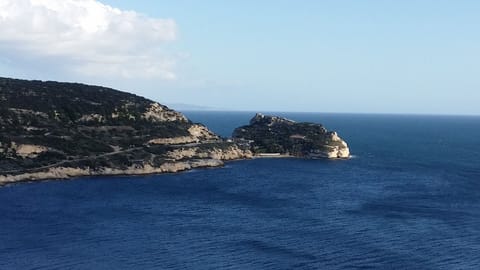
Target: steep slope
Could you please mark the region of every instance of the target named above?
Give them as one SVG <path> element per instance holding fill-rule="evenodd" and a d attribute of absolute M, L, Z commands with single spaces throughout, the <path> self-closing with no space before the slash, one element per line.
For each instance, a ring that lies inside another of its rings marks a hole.
<path fill-rule="evenodd" d="M 252 154 L 248 151 L 240 149 L 236 144 L 226 142 L 203 125 L 193 123 L 182 114 L 153 101 L 131 94 L 103 87 L 72 83 L 32 81 L 4 78 L 0 78 L 0 184 L 15 181 L 54 178 L 63 178 L 86 175 L 139 174 L 181 171 L 195 167 L 221 166 L 223 160 L 246 158 Z"/>
<path fill-rule="evenodd" d="M 327 158 L 350 158 L 350 151 L 346 142 L 339 137 L 336 132 L 327 131 L 322 125 L 313 123 L 299 123 L 285 118 L 274 116 L 268 116 L 258 113 L 251 120 L 249 125 L 243 126 L 235 129 L 233 136 L 237 142 L 241 143 L 243 141 L 250 144 L 252 150 L 255 154 L 272 153 L 288 154 L 292 156 L 316 158 L 316 157 Z"/>

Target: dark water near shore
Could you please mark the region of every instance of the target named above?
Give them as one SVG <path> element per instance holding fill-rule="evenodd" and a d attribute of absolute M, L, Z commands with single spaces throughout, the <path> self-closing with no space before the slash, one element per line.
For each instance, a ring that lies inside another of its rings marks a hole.
<path fill-rule="evenodd" d="M 0 189 L 0 269 L 323 269 L 480 269 L 480 117 L 311 114 L 284 114 L 294 120 L 319 122 L 336 131 L 348 141 L 355 158 L 345 161 L 286 159 L 261 159 L 228 163 L 226 168 L 199 170 L 178 174 L 141 177 L 84 178 L 71 181 L 52 181 L 12 185 Z M 204 123 L 224 136 L 228 136 L 234 127 L 247 123 L 252 113 L 189 112 L 188 116 L 193 120 Z"/>

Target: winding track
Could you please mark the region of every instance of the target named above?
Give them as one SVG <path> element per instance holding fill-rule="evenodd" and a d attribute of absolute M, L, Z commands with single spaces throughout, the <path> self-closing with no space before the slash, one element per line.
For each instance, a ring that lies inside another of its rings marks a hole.
<path fill-rule="evenodd" d="M 98 155 L 69 160 L 63 160 L 59 162 L 39 167 L 27 169 L 21 169 L 17 170 L 5 171 L 0 172 L 0 174 L 7 175 L 7 174 L 26 173 L 30 173 L 60 166 L 67 163 L 74 162 L 84 161 L 96 159 L 103 157 L 110 156 L 118 154 L 125 153 L 141 149 L 149 145 L 142 145 L 142 146 L 131 148 L 119 150 Z M 195 143 L 182 144 L 168 145 L 176 148 L 183 147 L 193 147 L 197 146 L 201 144 L 205 144 L 218 143 L 218 141 L 207 141 L 203 142 Z"/>

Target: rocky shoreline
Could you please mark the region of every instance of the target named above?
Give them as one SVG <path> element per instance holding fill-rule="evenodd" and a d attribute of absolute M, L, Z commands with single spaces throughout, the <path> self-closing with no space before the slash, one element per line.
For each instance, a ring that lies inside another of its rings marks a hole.
<path fill-rule="evenodd" d="M 122 169 L 108 168 L 86 168 L 58 167 L 52 168 L 46 171 L 31 173 L 25 173 L 14 175 L 0 175 L 0 187 L 17 183 L 56 180 L 66 180 L 84 177 L 117 176 L 142 176 L 149 175 L 172 174 L 179 173 L 195 169 L 215 168 L 224 167 L 226 162 L 230 162 L 253 159 L 266 159 L 289 158 L 303 158 L 298 156 L 288 155 L 275 155 L 271 156 L 255 155 L 246 155 L 246 156 L 239 158 L 225 160 L 211 159 L 204 159 L 165 163 L 159 167 L 153 167 L 149 165 L 145 167 L 134 167 L 123 170 Z"/>
<path fill-rule="evenodd" d="M 60 167 L 51 168 L 47 171 L 34 173 L 27 173 L 15 175 L 0 175 L 0 186 L 22 182 L 28 182 L 50 180 L 63 180 L 81 177 L 94 176 L 131 176 L 150 175 L 170 173 L 177 173 L 199 168 L 211 168 L 224 166 L 224 162 L 220 160 L 211 159 L 209 160 L 197 160 L 181 162 L 166 163 L 157 168 L 149 166 L 142 168 L 138 167 L 125 170 L 108 168 L 82 168 Z"/>
<path fill-rule="evenodd" d="M 200 123 L 193 123 L 183 114 L 151 100 L 128 93 L 105 87 L 71 83 L 20 80 L 0 77 L 0 185 L 22 181 L 33 181 L 51 179 L 65 179 L 84 176 L 135 175 L 174 173 L 193 169 L 223 166 L 225 161 L 255 158 L 270 158 L 289 157 L 343 159 L 350 156 L 348 145 L 335 132 L 327 131 L 322 125 L 311 123 L 298 123 L 281 117 L 256 114 L 248 125 L 235 129 L 231 139 L 222 138 Z"/>
<path fill-rule="evenodd" d="M 65 179 L 89 176 L 116 176 L 139 175 L 147 175 L 169 173 L 176 173 L 198 168 L 207 168 L 222 167 L 228 161 L 251 159 L 253 156 L 251 152 L 247 150 L 243 150 L 235 146 L 231 146 L 225 149 L 212 148 L 207 151 L 199 151 L 198 147 L 180 147 L 166 153 L 165 156 L 170 159 L 157 166 L 151 164 L 147 162 L 139 163 L 125 167 L 93 167 L 87 166 L 83 167 L 67 166 L 55 166 L 47 169 L 34 172 L 23 172 L 15 174 L 10 174 L 6 173 L 0 174 L 0 186 L 20 182 L 26 182 L 57 179 Z"/>

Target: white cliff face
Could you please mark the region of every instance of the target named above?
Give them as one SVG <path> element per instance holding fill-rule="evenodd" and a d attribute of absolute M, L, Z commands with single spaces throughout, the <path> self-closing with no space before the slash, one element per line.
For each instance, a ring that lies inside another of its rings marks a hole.
<path fill-rule="evenodd" d="M 188 130 L 188 131 L 191 135 L 191 137 L 193 137 L 199 140 L 218 140 L 219 138 L 217 135 L 204 126 L 203 125 L 193 124 Z"/>
<path fill-rule="evenodd" d="M 329 148 L 329 150 L 325 152 L 326 157 L 331 159 L 342 158 L 342 159 L 349 158 L 350 156 L 350 152 L 348 148 L 349 147 L 344 147 L 334 146 Z"/>
<path fill-rule="evenodd" d="M 317 158 L 340 159 L 345 159 L 350 158 L 350 152 L 349 148 L 347 144 L 344 140 L 340 138 L 336 132 L 331 132 L 327 141 L 329 143 L 322 147 L 325 149 L 320 150 L 318 149 L 310 153 L 308 157 Z"/>
<path fill-rule="evenodd" d="M 337 157 L 340 158 L 350 158 L 350 151 L 348 147 L 344 148 L 342 148 L 338 150 L 338 152 Z"/>
<path fill-rule="evenodd" d="M 152 139 L 147 143 L 152 144 L 160 144 L 171 145 L 182 144 L 199 143 L 205 141 L 212 141 L 219 140 L 219 137 L 214 133 L 204 126 L 195 124 L 188 129 L 190 136 L 182 136 L 170 138 L 158 138 Z"/>
<path fill-rule="evenodd" d="M 37 180 L 46 179 L 63 179 L 71 177 L 80 176 L 85 176 L 90 175 L 89 170 L 85 169 L 77 168 L 73 168 L 58 167 L 54 168 L 51 168 L 46 171 L 34 173 L 26 173 L 15 175 L 0 175 L 0 184 L 6 184 L 15 182 L 20 181 Z"/>
<path fill-rule="evenodd" d="M 15 153 L 16 155 L 25 159 L 26 158 L 34 158 L 38 157 L 41 153 L 46 152 L 49 150 L 47 147 L 41 145 L 25 144 L 17 144 L 14 142 L 12 142 L 10 147 L 8 147 L 4 149 L 3 150 L 1 142 L 0 144 L 0 152 L 6 152 L 11 154 Z"/>
<path fill-rule="evenodd" d="M 34 158 L 38 156 L 40 154 L 44 152 L 48 151 L 48 148 L 44 146 L 38 145 L 25 144 L 21 144 L 16 147 L 16 154 L 24 158 Z"/>
<path fill-rule="evenodd" d="M 349 148 L 347 144 L 344 140 L 340 138 L 336 132 L 332 132 L 331 135 L 331 141 L 336 143 L 336 145 L 332 147 L 332 151 L 330 152 L 329 153 L 329 158 L 349 158 L 350 156 L 350 152 Z"/>
<path fill-rule="evenodd" d="M 150 107 L 146 110 L 142 117 L 144 119 L 154 122 L 180 121 L 184 122 L 188 121 L 186 117 L 182 114 L 178 112 L 171 110 L 169 110 L 164 107 L 158 103 L 154 102 L 156 103 L 152 103 Z"/>
<path fill-rule="evenodd" d="M 250 150 L 243 150 L 239 148 L 235 144 L 225 149 L 215 148 L 204 150 L 198 147 L 186 148 L 182 148 L 171 151 L 167 154 L 168 157 L 175 160 L 180 160 L 188 158 L 208 159 L 221 160 L 227 161 L 228 160 L 234 160 L 241 159 L 252 158 L 253 154 Z"/>
<path fill-rule="evenodd" d="M 186 158 L 192 158 L 196 156 L 199 149 L 197 148 L 199 147 L 193 147 L 189 148 L 182 148 L 176 149 L 167 153 L 167 157 L 172 159 L 175 160 L 180 160 Z"/>
<path fill-rule="evenodd" d="M 225 149 L 218 149 L 216 148 L 211 151 L 209 151 L 209 157 L 213 159 L 226 160 L 234 160 L 239 159 L 252 158 L 253 157 L 253 153 L 249 150 L 243 150 L 239 148 L 235 145 L 228 148 L 224 150 Z"/>

